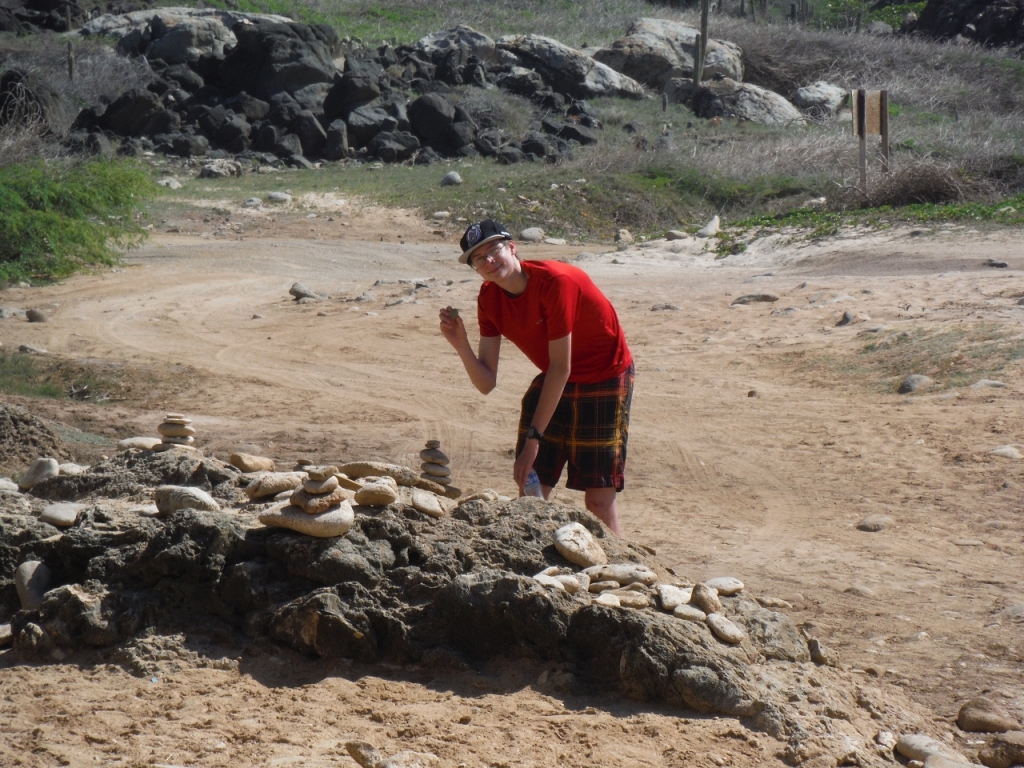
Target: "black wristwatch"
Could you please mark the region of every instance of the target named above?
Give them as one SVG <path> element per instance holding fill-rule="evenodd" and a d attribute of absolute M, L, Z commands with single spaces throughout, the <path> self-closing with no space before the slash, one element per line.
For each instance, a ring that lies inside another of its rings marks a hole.
<path fill-rule="evenodd" d="M 536 427 L 531 424 L 526 431 L 525 440 L 534 439 L 541 441 L 544 437 L 543 433 L 536 429 Z"/>

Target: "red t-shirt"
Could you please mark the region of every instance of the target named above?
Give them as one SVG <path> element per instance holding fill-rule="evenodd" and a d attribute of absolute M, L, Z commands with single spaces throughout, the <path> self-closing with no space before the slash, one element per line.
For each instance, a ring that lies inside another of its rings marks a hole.
<path fill-rule="evenodd" d="M 614 308 L 585 272 L 576 267 L 554 261 L 521 261 L 522 268 L 529 280 L 523 294 L 512 297 L 493 282 L 484 281 L 478 297 L 478 318 L 481 336 L 504 336 L 519 348 L 537 367 L 546 372 L 549 366 L 549 342 L 572 333 L 570 383 L 595 383 L 618 376 L 631 364 L 632 358 Z"/>

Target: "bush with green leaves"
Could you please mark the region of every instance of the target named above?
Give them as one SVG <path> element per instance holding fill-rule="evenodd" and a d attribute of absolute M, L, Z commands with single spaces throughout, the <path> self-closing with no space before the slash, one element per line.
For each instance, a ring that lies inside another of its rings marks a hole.
<path fill-rule="evenodd" d="M 153 182 L 141 167 L 125 162 L 90 161 L 82 162 L 37 162 L 0 167 L 0 282 L 52 280 L 67 276 L 84 267 L 117 263 L 119 249 L 134 246 L 145 237 L 146 231 L 136 219 L 136 208 L 153 193 Z"/>

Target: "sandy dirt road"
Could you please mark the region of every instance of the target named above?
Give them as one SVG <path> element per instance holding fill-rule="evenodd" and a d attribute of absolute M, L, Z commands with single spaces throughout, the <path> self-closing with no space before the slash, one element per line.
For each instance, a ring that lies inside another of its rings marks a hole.
<path fill-rule="evenodd" d="M 1024 720 L 1024 462 L 989 455 L 998 446 L 1024 442 L 1020 360 L 1001 371 L 1002 388 L 936 387 L 907 398 L 855 365 L 873 334 L 988 325 L 1013 340 L 1024 330 L 1024 248 L 1016 232 L 975 233 L 949 229 L 848 235 L 823 242 L 761 241 L 743 254 L 718 261 L 694 240 L 673 253 L 665 242 L 620 253 L 584 246 L 524 246 L 524 258 L 588 257 L 578 260 L 616 305 L 638 366 L 626 491 L 620 499 L 625 532 L 693 579 L 733 574 L 755 591 L 790 601 L 794 620 L 822 639 L 873 685 L 896 686 L 934 714 L 937 732 L 955 733 L 955 713 L 964 699 L 986 692 Z M 221 456 L 244 445 L 280 459 L 345 460 L 372 456 L 411 465 L 426 438 L 440 438 L 460 488 L 513 492 L 511 451 L 520 398 L 535 370 L 510 344 L 503 346 L 498 389 L 487 398 L 476 393 L 437 328 L 437 310 L 450 303 L 472 319 L 479 279 L 456 259 L 458 249 L 409 215 L 396 215 L 313 238 L 301 223 L 244 239 L 158 234 L 119 271 L 80 277 L 46 288 L 6 291 L 3 304 L 47 307 L 54 317 L 47 324 L 0 323 L 2 344 L 32 343 L 73 358 L 117 362 L 178 385 L 176 394 L 105 406 L 47 404 L 36 410 L 115 437 L 152 433 L 164 410 L 183 410 L 193 418 L 203 450 Z M 772 741 L 724 720 L 680 719 L 676 714 L 607 699 L 584 701 L 536 682 L 544 669 L 525 666 L 424 681 L 408 670 L 338 669 L 283 653 L 226 670 L 187 670 L 155 687 L 113 668 L 26 668 L 4 659 L 1 716 L 19 736 L 5 748 L 12 764 L 349 765 L 339 744 L 358 735 L 389 751 L 405 748 L 432 750 L 455 765 L 754 765 L 774 761 Z M 299 306 L 287 294 L 295 280 L 332 298 Z M 894 522 L 879 534 L 858 531 L 855 524 L 869 514 L 887 514 Z M 736 296 L 771 291 L 779 301 L 731 307 Z M 562 489 L 557 500 L 582 505 L 582 495 Z M 985 267 L 986 258 L 1008 261 L 1006 270 Z M 956 735 L 961 749 L 976 749 L 970 736 Z M 856 322 L 835 327 L 845 309 Z"/>

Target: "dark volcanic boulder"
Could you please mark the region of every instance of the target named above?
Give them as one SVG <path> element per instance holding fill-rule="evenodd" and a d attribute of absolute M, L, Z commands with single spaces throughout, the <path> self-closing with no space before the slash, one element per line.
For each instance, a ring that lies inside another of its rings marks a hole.
<path fill-rule="evenodd" d="M 326 146 L 327 134 L 319 121 L 311 111 L 304 110 L 297 118 L 294 124 L 295 130 L 300 139 L 305 154 L 310 156 L 317 157 L 323 156 Z"/>
<path fill-rule="evenodd" d="M 447 133 L 455 118 L 455 107 L 442 96 L 438 94 L 430 93 L 422 96 L 413 101 L 408 108 L 409 118 L 413 132 L 428 145 L 443 151 L 447 144 Z"/>
<path fill-rule="evenodd" d="M 258 19 L 255 24 L 238 24 L 232 30 L 239 41 L 220 66 L 220 77 L 223 84 L 231 93 L 243 91 L 261 98 L 266 98 L 280 92 L 292 93 L 315 83 L 332 83 L 336 70 L 333 59 L 340 49 L 340 41 L 334 29 L 326 25 L 280 24 Z"/>
<path fill-rule="evenodd" d="M 382 108 L 376 107 L 362 106 L 351 112 L 347 120 L 349 140 L 356 146 L 364 146 L 375 136 L 383 130 L 397 128 L 397 121 Z"/>
<path fill-rule="evenodd" d="M 229 98 L 224 101 L 224 106 L 244 116 L 248 121 L 253 122 L 265 119 L 268 115 L 270 111 L 270 104 L 266 102 L 249 95 L 243 91 L 235 96 Z"/>
<path fill-rule="evenodd" d="M 412 133 L 383 131 L 373 137 L 367 148 L 370 154 L 386 162 L 396 162 L 410 158 L 420 146 L 419 140 Z"/>
<path fill-rule="evenodd" d="M 36 122 L 43 131 L 55 135 L 62 136 L 69 131 L 78 111 L 68 99 L 36 74 L 16 69 L 10 69 L 0 74 L 0 126 L 8 124 L 23 125 Z"/>
<path fill-rule="evenodd" d="M 922 32 L 939 38 L 950 38 L 959 35 L 978 42 L 991 45 L 1018 45 L 1024 42 L 1024 0 L 930 0 L 921 12 L 914 32 Z"/>
<path fill-rule="evenodd" d="M 108 107 L 103 116 L 102 123 L 105 129 L 122 136 L 141 136 L 151 120 L 164 111 L 160 98 L 149 90 L 136 88 L 125 93 Z"/>
<path fill-rule="evenodd" d="M 328 128 L 326 133 L 325 152 L 325 157 L 330 160 L 339 160 L 347 156 L 348 150 L 347 125 L 344 121 L 339 119 L 332 122 Z"/>

